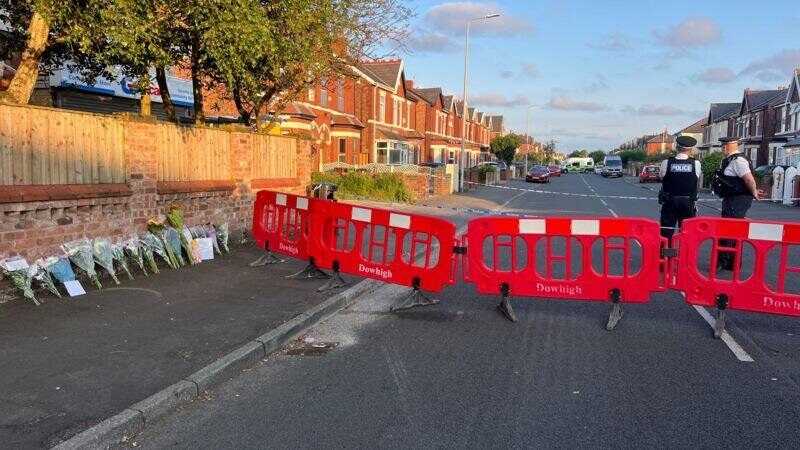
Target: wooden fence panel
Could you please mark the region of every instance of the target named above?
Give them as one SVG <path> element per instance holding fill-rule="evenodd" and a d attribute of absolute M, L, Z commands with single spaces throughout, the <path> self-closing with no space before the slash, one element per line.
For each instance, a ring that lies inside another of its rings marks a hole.
<path fill-rule="evenodd" d="M 182 127 L 166 125 L 158 125 L 156 136 L 158 147 L 157 181 L 192 181 L 225 180 L 231 179 L 230 162 L 230 132 L 205 128 L 196 128 Z"/>
<path fill-rule="evenodd" d="M 258 135 L 252 136 L 251 171 L 251 179 L 258 179 L 293 178 L 297 177 L 297 143 L 294 139 L 281 137 Z"/>
<path fill-rule="evenodd" d="M 121 120 L 114 118 L 62 110 L 8 105 L 0 105 L 0 185 L 23 185 L 125 183 L 123 133 Z"/>

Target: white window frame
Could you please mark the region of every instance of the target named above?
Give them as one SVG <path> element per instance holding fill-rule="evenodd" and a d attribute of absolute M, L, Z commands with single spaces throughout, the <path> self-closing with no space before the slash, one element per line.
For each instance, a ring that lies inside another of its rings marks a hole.
<path fill-rule="evenodd" d="M 345 138 L 338 138 L 337 159 L 338 163 L 347 163 L 347 154 L 346 149 L 347 143 Z"/>
<path fill-rule="evenodd" d="M 378 118 L 381 123 L 386 123 L 386 95 L 384 92 L 380 92 L 379 95 L 379 114 Z"/>

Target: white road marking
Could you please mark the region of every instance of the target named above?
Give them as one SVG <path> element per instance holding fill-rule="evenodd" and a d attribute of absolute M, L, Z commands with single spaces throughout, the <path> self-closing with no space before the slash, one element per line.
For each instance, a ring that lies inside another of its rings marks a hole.
<path fill-rule="evenodd" d="M 503 209 L 510 203 L 514 200 L 527 193 L 527 191 L 524 191 L 514 196 L 504 203 L 499 207 L 495 210 L 499 211 Z"/>
<path fill-rule="evenodd" d="M 734 339 L 726 330 L 721 336 L 721 339 L 735 355 L 739 361 L 746 362 L 754 362 L 754 360 Z M 708 324 L 713 328 L 716 322 L 715 318 L 702 306 L 692 305 L 693 307 Z"/>
<path fill-rule="evenodd" d="M 617 218 L 620 216 L 612 209 L 611 209 L 606 201 L 598 195 L 593 186 L 591 186 L 582 174 L 580 176 L 582 180 L 589 189 L 591 191 L 594 193 L 596 198 L 603 204 L 613 217 Z"/>

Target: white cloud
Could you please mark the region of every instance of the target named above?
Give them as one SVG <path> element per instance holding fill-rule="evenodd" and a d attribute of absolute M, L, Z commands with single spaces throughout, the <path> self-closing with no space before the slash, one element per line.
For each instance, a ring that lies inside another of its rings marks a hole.
<path fill-rule="evenodd" d="M 415 53 L 448 53 L 456 51 L 460 48 L 449 36 L 436 32 L 417 31 L 409 33 L 407 40 L 408 48 Z"/>
<path fill-rule="evenodd" d="M 469 100 L 469 104 L 487 107 L 502 108 L 510 107 L 511 108 L 529 105 L 530 103 L 529 99 L 522 95 L 517 95 L 511 98 L 506 97 L 504 94 L 496 93 L 485 93 L 487 94 L 475 95 Z"/>
<path fill-rule="evenodd" d="M 495 13 L 503 14 L 499 17 L 471 23 L 471 34 L 478 35 L 510 36 L 531 33 L 535 30 L 531 23 L 521 18 L 503 13 L 502 9 L 497 4 L 491 3 L 463 2 L 449 2 L 433 6 L 425 15 L 425 21 L 430 27 L 443 33 L 455 36 L 464 36 L 465 26 L 469 20 Z"/>
<path fill-rule="evenodd" d="M 645 116 L 676 116 L 681 115 L 694 114 L 694 112 L 688 112 L 672 106 L 670 105 L 655 105 L 649 104 L 635 108 L 631 106 L 626 106 L 620 109 L 621 112 L 629 114 L 637 114 Z"/>
<path fill-rule="evenodd" d="M 731 82 L 735 80 L 737 76 L 733 70 L 723 67 L 718 67 L 714 68 L 710 68 L 703 71 L 692 76 L 691 79 L 696 82 L 700 82 L 708 84 L 722 84 Z"/>
<path fill-rule="evenodd" d="M 599 103 L 586 101 L 581 101 L 575 100 L 565 95 L 557 95 L 550 98 L 546 106 L 550 109 L 568 111 L 602 111 L 608 109 L 605 105 Z"/>
<path fill-rule="evenodd" d="M 795 49 L 785 49 L 777 53 L 761 59 L 752 62 L 741 71 L 740 74 L 753 76 L 762 81 L 778 81 L 780 76 L 788 80 L 792 72 L 795 67 L 800 67 L 800 48 Z"/>
<path fill-rule="evenodd" d="M 694 18 L 688 18 L 679 23 L 664 30 L 655 30 L 654 34 L 659 43 L 666 46 L 674 49 L 685 50 L 693 48 L 707 46 L 720 41 L 722 36 L 720 26 L 711 19 L 702 17 L 696 17 Z"/>
<path fill-rule="evenodd" d="M 596 41 L 587 43 L 588 47 L 595 49 L 613 52 L 621 52 L 629 50 L 633 48 L 632 40 L 626 35 L 618 32 L 614 32 L 602 37 Z"/>

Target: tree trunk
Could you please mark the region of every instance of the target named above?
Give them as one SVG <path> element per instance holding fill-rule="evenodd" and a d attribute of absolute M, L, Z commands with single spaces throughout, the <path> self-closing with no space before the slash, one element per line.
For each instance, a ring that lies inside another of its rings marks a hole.
<path fill-rule="evenodd" d="M 178 122 L 174 104 L 172 103 L 171 96 L 167 82 L 165 67 L 161 66 L 156 68 L 156 77 L 164 110 L 168 120 L 175 123 Z"/>
<path fill-rule="evenodd" d="M 28 30 L 28 39 L 25 49 L 22 54 L 20 63 L 6 93 L 7 98 L 14 103 L 23 104 L 28 104 L 37 80 L 39 71 L 39 61 L 47 46 L 49 30 L 49 22 L 40 14 L 35 11 L 32 15 Z"/>
<path fill-rule="evenodd" d="M 241 95 L 240 87 L 238 83 L 235 83 L 233 90 L 233 99 L 236 107 L 240 115 L 240 119 L 243 124 L 249 125 L 251 117 L 251 113 L 247 109 L 242 102 Z"/>
<path fill-rule="evenodd" d="M 140 116 L 145 117 L 150 117 L 152 112 L 151 103 L 151 98 L 150 94 L 146 92 L 142 92 L 140 100 Z"/>
<path fill-rule="evenodd" d="M 200 69 L 200 47 L 199 38 L 196 34 L 192 36 L 191 55 L 192 80 L 194 103 L 194 123 L 197 124 L 204 122 L 205 118 L 203 108 L 203 96 Z"/>

